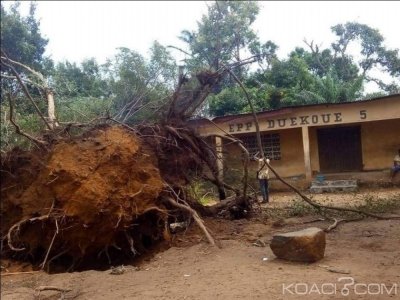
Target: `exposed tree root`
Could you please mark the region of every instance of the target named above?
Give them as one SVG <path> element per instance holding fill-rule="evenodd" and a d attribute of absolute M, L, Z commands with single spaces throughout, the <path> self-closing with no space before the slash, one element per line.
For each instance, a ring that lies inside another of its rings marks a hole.
<path fill-rule="evenodd" d="M 24 219 L 18 222 L 12 226 L 11 227 L 8 232 L 7 235 L 7 240 L 9 248 L 14 251 L 22 251 L 26 249 L 24 248 L 17 248 L 13 246 L 12 241 L 12 235 L 16 229 L 16 232 L 19 232 L 20 228 L 20 226 L 26 223 L 29 223 L 37 221 L 41 221 L 45 220 L 49 218 L 49 215 L 43 215 L 45 216 L 36 217 L 28 219 Z"/>
<path fill-rule="evenodd" d="M 164 199 L 170 204 L 177 207 L 190 213 L 193 218 L 205 235 L 208 241 L 212 246 L 216 246 L 214 239 L 208 231 L 200 217 L 195 210 L 190 207 L 187 203 L 183 204 L 181 204 L 176 201 L 170 197 L 165 197 Z"/>
<path fill-rule="evenodd" d="M 58 222 L 56 218 L 55 220 L 56 230 L 50 244 L 48 249 L 44 260 L 42 264 L 41 265 L 41 269 L 44 269 L 46 263 L 50 252 L 52 248 L 54 241 L 59 232 Z"/>
<path fill-rule="evenodd" d="M 165 182 L 165 186 L 169 189 L 169 192 L 173 194 L 177 200 L 179 200 L 183 204 L 179 203 L 171 197 L 169 196 L 165 196 L 164 199 L 170 204 L 181 209 L 186 211 L 190 213 L 190 214 L 196 222 L 205 235 L 207 239 L 211 245 L 215 246 L 215 242 L 213 238 L 205 226 L 201 218 L 198 214 L 197 211 L 192 208 L 185 200 L 181 198 L 169 184 Z"/>
<path fill-rule="evenodd" d="M 8 231 L 7 236 L 7 242 L 10 249 L 17 252 L 25 250 L 25 248 L 17 248 L 13 246 L 12 241 L 12 235 L 15 229 L 16 229 L 18 233 L 20 229 L 20 226 L 26 223 L 28 223 L 38 221 L 42 221 L 48 219 L 54 207 L 55 203 L 55 201 L 53 201 L 51 206 L 47 215 L 26 219 L 24 219 L 12 225 Z M 57 233 L 58 231 L 58 223 L 57 225 Z"/>

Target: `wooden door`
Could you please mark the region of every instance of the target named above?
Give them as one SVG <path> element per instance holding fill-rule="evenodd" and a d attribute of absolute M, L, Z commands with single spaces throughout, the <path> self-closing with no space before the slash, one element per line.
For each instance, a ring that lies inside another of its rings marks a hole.
<path fill-rule="evenodd" d="M 318 129 L 317 133 L 319 153 L 320 168 L 321 172 L 335 172 L 358 171 L 362 170 L 362 160 L 361 139 L 360 126 L 353 126 L 351 127 L 342 127 Z"/>

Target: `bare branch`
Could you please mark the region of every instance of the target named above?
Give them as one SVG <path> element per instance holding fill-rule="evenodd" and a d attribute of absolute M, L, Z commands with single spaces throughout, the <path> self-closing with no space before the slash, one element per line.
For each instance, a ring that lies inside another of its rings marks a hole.
<path fill-rule="evenodd" d="M 182 49 L 178 47 L 170 45 L 168 45 L 167 48 L 172 48 L 177 50 L 185 54 L 193 57 L 193 55 Z"/>
<path fill-rule="evenodd" d="M 45 87 L 41 85 L 26 78 L 21 78 L 25 83 L 30 84 L 34 86 L 35 86 L 40 89 L 44 89 Z M 3 74 L 0 74 L 1 77 L 7 79 L 18 80 L 16 76 L 12 76 Z"/>
<path fill-rule="evenodd" d="M 186 211 L 190 213 L 197 224 L 203 232 L 207 238 L 208 242 L 213 246 L 216 246 L 215 242 L 213 238 L 208 231 L 200 217 L 194 209 L 192 209 L 185 201 L 185 204 L 181 204 L 174 200 L 170 197 L 165 197 L 164 199 L 169 203 L 174 206 Z"/>
<path fill-rule="evenodd" d="M 42 271 L 29 271 L 25 272 L 13 272 L 5 273 L 1 273 L 1 276 L 19 275 L 24 274 L 33 274 L 41 272 Z"/>
<path fill-rule="evenodd" d="M 247 100 L 252 112 L 254 120 L 255 120 L 256 132 L 257 142 L 261 157 L 262 158 L 264 158 L 264 153 L 262 145 L 260 132 L 258 119 L 253 105 L 251 100 L 250 96 L 247 91 L 243 84 L 240 80 L 231 70 L 231 69 L 223 65 L 225 68 L 232 76 L 235 80 L 240 86 L 244 92 Z"/>
<path fill-rule="evenodd" d="M 138 131 L 136 130 L 132 127 L 131 127 L 128 125 L 112 118 L 110 117 L 107 118 L 107 119 L 112 121 L 122 126 L 131 131 L 136 132 Z"/>
<path fill-rule="evenodd" d="M 45 81 L 44 76 L 40 73 L 32 69 L 26 65 L 16 61 L 14 61 L 8 58 L 3 51 L 2 52 L 4 56 L 1 56 L 1 59 L 4 59 L 13 64 L 16 65 L 23 67 L 25 69 L 30 72 L 43 82 L 45 83 Z"/>
<path fill-rule="evenodd" d="M 46 144 L 45 142 L 34 137 L 22 131 L 17 123 L 15 122 L 14 117 L 14 108 L 13 104 L 12 99 L 9 93 L 8 92 L 7 97 L 9 102 L 10 110 L 10 114 L 9 119 L 15 128 L 17 134 L 19 134 L 27 138 L 33 142 L 35 144 L 40 147 L 44 147 Z"/>
<path fill-rule="evenodd" d="M 1 61 L 2 64 L 11 69 L 12 73 L 13 72 L 21 86 L 26 96 L 31 102 L 34 106 L 36 111 L 39 115 L 40 117 L 46 125 L 49 130 L 51 130 L 53 129 L 50 124 L 49 124 L 40 110 L 33 99 L 28 90 L 26 86 L 18 73 L 15 69 L 11 64 L 8 64 L 3 61 Z M 5 55 L 5 60 L 9 61 L 9 60 Z"/>
<path fill-rule="evenodd" d="M 334 218 L 333 219 L 334 223 L 330 225 L 330 226 L 323 230 L 326 232 L 329 232 L 336 228 L 340 223 L 345 223 L 350 222 L 359 221 L 365 218 L 363 217 L 356 217 L 358 218 L 348 219 L 342 219 L 338 220 Z"/>
<path fill-rule="evenodd" d="M 314 49 L 314 43 L 312 40 L 311 43 L 308 43 L 306 39 L 303 40 L 303 41 L 310 49 L 313 55 L 316 59 L 318 64 L 325 73 L 327 71 L 323 64 L 321 62 L 319 56 L 319 48 L 316 44 Z"/>
<path fill-rule="evenodd" d="M 72 289 L 59 288 L 54 286 L 40 286 L 34 290 L 38 292 L 44 291 L 48 291 L 50 290 L 57 291 L 65 293 L 66 292 L 72 291 Z"/>

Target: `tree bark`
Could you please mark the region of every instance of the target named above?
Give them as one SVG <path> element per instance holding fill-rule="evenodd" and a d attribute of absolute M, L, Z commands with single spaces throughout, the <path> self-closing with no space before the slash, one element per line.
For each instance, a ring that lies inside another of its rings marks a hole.
<path fill-rule="evenodd" d="M 52 128 L 53 129 L 59 126 L 59 123 L 56 121 L 55 110 L 54 94 L 52 90 L 50 89 L 46 89 L 46 95 L 48 107 L 48 119 L 49 123 Z"/>

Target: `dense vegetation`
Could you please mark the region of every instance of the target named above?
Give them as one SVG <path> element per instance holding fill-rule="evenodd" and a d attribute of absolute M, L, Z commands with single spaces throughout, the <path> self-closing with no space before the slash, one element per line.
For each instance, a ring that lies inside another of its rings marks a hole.
<path fill-rule="evenodd" d="M 260 11 L 257 2 L 247 1 L 218 1 L 209 6 L 208 13 L 201 18 L 195 31 L 182 30 L 179 38 L 187 45 L 185 66 L 184 71 L 190 75 L 204 69 L 218 70 L 228 65 L 237 65 L 233 69 L 237 77 L 244 83 L 252 97 L 257 110 L 273 109 L 284 106 L 315 103 L 352 101 L 362 98 L 399 92 L 400 60 L 398 49 L 392 50 L 384 46 L 384 39 L 378 30 L 362 24 L 352 22 L 336 25 L 331 28 L 336 37 L 328 48 L 320 48 L 315 42 L 305 41 L 305 48 L 296 48 L 283 59 L 279 59 L 276 54 L 278 46 L 271 41 L 261 41 L 251 27 Z M 78 64 L 67 61 L 55 62 L 44 55 L 48 40 L 42 35 L 36 13 L 36 3 L 31 3 L 29 15 L 25 17 L 20 14 L 18 1 L 7 10 L 1 5 L 1 51 L 12 60 L 23 64 L 43 75 L 42 82 L 25 68 L 17 65 L 17 69 L 40 109 L 45 110 L 46 104 L 43 93 L 43 84 L 54 92 L 57 118 L 60 122 L 67 121 L 86 122 L 107 113 L 123 123 L 134 123 L 150 120 L 176 85 L 178 78 L 178 67 L 168 48 L 155 41 L 150 48 L 151 56 L 147 59 L 133 49 L 119 48 L 114 57 L 109 58 L 105 64 L 99 64 L 94 57 Z M 34 133 L 43 128 L 33 107 L 26 99 L 9 68 L 2 63 L 1 70 L 1 133 L 2 151 L 23 143 L 21 137 L 14 134 L 14 130 L 9 121 L 9 105 L 6 99 L 10 96 L 14 101 L 16 122 L 27 132 Z M 229 76 L 215 88 L 207 104 L 199 113 L 209 117 L 250 111 L 249 107 L 235 81 Z M 373 95 L 365 95 L 364 85 L 369 81 L 377 82 L 381 92 Z M 372 75 L 374 68 L 379 68 L 394 80 L 387 84 Z M 348 51 L 350 44 L 358 44 L 361 50 L 358 61 Z M 249 57 L 253 64 L 240 64 Z"/>

